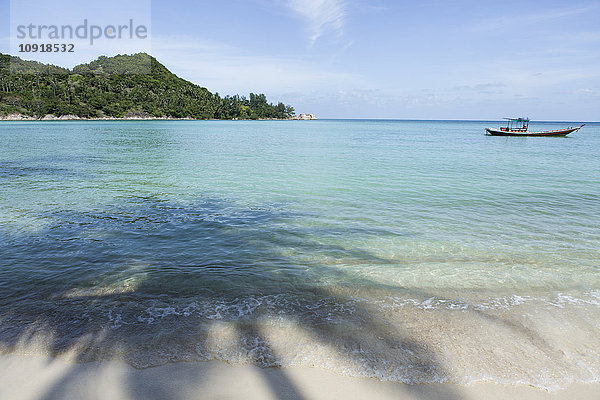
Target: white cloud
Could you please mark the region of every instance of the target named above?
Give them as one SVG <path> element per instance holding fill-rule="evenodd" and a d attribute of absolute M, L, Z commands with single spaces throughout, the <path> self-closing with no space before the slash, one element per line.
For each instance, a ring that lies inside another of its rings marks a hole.
<path fill-rule="evenodd" d="M 582 88 L 573 91 L 573 94 L 579 96 L 596 97 L 600 97 L 600 91 L 598 90 L 594 90 L 586 88 Z"/>
<path fill-rule="evenodd" d="M 299 16 L 307 22 L 309 33 L 309 43 L 311 47 L 319 38 L 327 33 L 333 33 L 338 37 L 342 36 L 345 16 L 345 9 L 343 0 L 289 0 L 289 7 Z"/>

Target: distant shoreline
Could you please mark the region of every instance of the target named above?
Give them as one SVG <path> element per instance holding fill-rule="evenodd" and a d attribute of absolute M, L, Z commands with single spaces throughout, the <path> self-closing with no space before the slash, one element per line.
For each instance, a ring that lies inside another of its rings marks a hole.
<path fill-rule="evenodd" d="M 133 116 L 119 117 L 102 117 L 92 118 L 80 117 L 76 115 L 68 115 L 56 116 L 51 114 L 40 117 L 30 116 L 18 113 L 13 113 L 6 115 L 0 115 L 0 121 L 21 122 L 71 121 L 165 121 L 197 121 L 210 120 L 214 121 L 219 120 L 230 121 L 241 120 L 245 121 L 260 120 L 264 121 L 267 120 L 281 121 L 292 120 L 317 120 L 317 117 L 312 114 L 304 114 L 296 115 L 286 118 L 269 118 L 247 119 L 199 119 L 188 117 L 184 118 L 168 117 Z"/>

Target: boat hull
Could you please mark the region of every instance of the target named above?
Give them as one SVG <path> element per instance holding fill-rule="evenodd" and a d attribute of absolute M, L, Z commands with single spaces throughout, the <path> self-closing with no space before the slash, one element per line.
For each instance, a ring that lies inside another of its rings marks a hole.
<path fill-rule="evenodd" d="M 496 136 L 565 136 L 579 129 L 585 125 L 580 125 L 582 126 L 577 127 L 558 130 L 546 131 L 531 132 L 515 131 L 510 131 L 495 129 L 485 128 L 489 135 Z"/>

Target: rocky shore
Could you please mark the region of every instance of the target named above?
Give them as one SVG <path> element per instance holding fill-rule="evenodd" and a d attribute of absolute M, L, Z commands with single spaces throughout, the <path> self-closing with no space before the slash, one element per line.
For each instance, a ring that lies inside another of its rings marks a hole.
<path fill-rule="evenodd" d="M 92 120 L 96 121 L 109 120 L 196 120 L 190 117 L 186 118 L 164 117 L 154 117 L 145 113 L 133 112 L 135 113 L 129 113 L 122 118 L 112 117 L 84 118 L 74 115 L 66 115 L 56 116 L 52 114 L 45 115 L 42 117 L 25 115 L 20 113 L 12 113 L 5 115 L 0 115 L 0 121 L 56 121 L 79 120 Z M 295 115 L 286 120 L 315 120 L 318 118 L 313 114 L 301 113 L 303 114 Z"/>
<path fill-rule="evenodd" d="M 291 120 L 316 120 L 317 118 L 314 114 L 306 113 L 302 113 L 298 115 L 295 115 L 289 118 Z"/>
<path fill-rule="evenodd" d="M 148 114 L 138 113 L 130 113 L 121 118 L 111 117 L 83 118 L 76 115 L 64 115 L 58 116 L 51 114 L 45 115 L 42 117 L 25 115 L 20 113 L 12 113 L 7 115 L 0 115 L 0 121 L 55 121 L 78 120 L 189 120 L 194 118 L 155 117 L 153 117 Z"/>

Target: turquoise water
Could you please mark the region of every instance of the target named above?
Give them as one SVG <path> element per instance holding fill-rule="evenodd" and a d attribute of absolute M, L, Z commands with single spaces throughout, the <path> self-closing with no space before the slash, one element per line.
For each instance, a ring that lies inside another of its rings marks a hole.
<path fill-rule="evenodd" d="M 495 122 L 305 120 L 301 121 L 3 122 L 0 126 L 0 319 L 0 346 L 7 352 L 36 344 L 38 351 L 57 355 L 77 347 L 80 361 L 118 357 L 140 368 L 176 361 L 221 360 L 265 366 L 309 365 L 351 375 L 407 382 L 451 381 L 461 383 L 485 380 L 556 388 L 573 381 L 596 381 L 600 375 L 600 157 L 600 124 L 592 123 L 566 138 L 504 138 L 484 135 L 484 128 L 499 125 Z M 530 128 L 551 129 L 574 124 L 540 123 Z"/>

